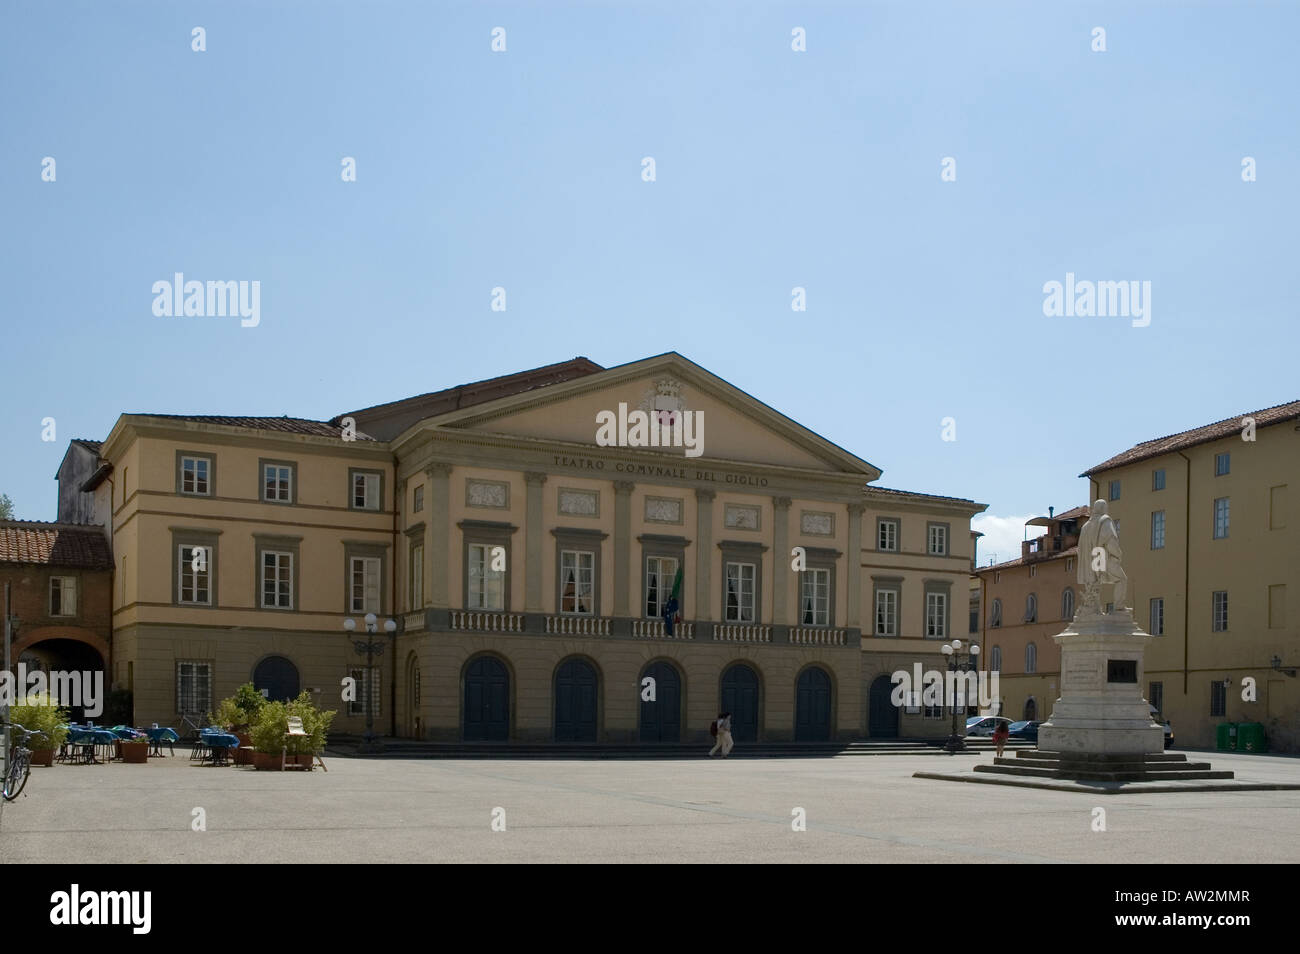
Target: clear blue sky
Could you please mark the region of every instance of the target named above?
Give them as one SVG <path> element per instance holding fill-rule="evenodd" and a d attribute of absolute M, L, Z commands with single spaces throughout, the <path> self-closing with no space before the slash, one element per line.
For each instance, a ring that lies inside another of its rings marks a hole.
<path fill-rule="evenodd" d="M 674 349 L 883 469 L 885 486 L 972 497 L 1009 516 L 1083 503 L 1081 470 L 1139 441 L 1299 397 L 1295 230 L 1300 208 L 1300 125 L 1297 121 L 1299 5 L 1234 3 L 520 4 L 85 0 L 0 7 L 0 260 L 5 288 L 0 483 L 22 518 L 55 517 L 54 471 L 70 437 L 104 438 L 121 411 L 328 416 L 362 406 L 583 355 L 607 366 Z M 179 270 L 192 279 L 261 281 L 261 324 L 154 317 L 152 284 Z M 1043 284 L 1070 271 L 1082 279 L 1151 281 L 1153 321 L 1043 317 Z M 807 288 L 808 312 L 791 312 L 791 287 Z M 41 418 L 56 418 L 58 443 L 41 443 Z M 490 311 L 490 290 L 507 288 L 508 312 Z M 358 182 L 340 181 L 342 157 L 356 157 Z M 1241 181 L 1241 157 L 1257 159 L 1258 182 Z M 792 27 L 806 28 L 808 52 L 790 51 Z M 506 28 L 507 52 L 490 52 L 490 31 Z M 939 180 L 944 156 L 957 159 L 957 182 Z M 657 182 L 641 181 L 641 157 L 657 160 Z M 1107 53 L 1091 52 L 1093 27 L 1106 28 Z M 57 182 L 40 180 L 44 156 L 57 159 Z M 192 27 L 205 27 L 207 52 L 191 51 Z M 940 440 L 943 417 L 957 419 L 957 441 Z"/>

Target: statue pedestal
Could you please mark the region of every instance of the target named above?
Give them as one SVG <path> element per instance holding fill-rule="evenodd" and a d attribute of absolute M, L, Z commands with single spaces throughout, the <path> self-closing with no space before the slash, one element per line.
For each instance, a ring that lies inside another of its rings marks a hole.
<path fill-rule="evenodd" d="M 1038 728 L 1038 750 L 1065 754 L 1118 755 L 1140 755 L 1164 753 L 1164 729 L 1151 719 L 1148 702 L 1143 698 L 1144 650 L 1152 638 L 1137 626 L 1129 609 L 1120 609 L 1108 614 L 1091 614 L 1077 618 L 1053 640 L 1062 648 L 1060 694 L 1050 719 Z"/>

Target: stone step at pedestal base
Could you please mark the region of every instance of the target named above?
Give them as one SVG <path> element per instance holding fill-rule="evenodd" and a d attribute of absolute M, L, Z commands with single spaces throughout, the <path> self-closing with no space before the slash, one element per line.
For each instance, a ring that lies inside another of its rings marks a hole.
<path fill-rule="evenodd" d="M 1209 762 L 1188 762 L 1185 755 L 1178 753 L 1116 754 L 1064 753 L 1022 749 L 1013 758 L 996 758 L 993 764 L 980 764 L 973 767 L 976 772 L 1078 781 L 1103 781 L 1120 782 L 1143 781 L 1165 781 L 1173 779 L 1234 779 L 1233 771 L 1213 770 Z"/>

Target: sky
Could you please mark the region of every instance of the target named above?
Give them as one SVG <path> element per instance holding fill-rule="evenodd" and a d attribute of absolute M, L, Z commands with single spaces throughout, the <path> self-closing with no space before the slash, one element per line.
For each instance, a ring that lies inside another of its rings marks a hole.
<path fill-rule="evenodd" d="M 607 367 L 674 350 L 883 470 L 882 486 L 971 498 L 987 505 L 980 563 L 1016 557 L 1027 517 L 1086 502 L 1085 469 L 1139 442 L 1298 398 L 1295 225 L 1300 210 L 1299 3 L 534 3 L 64 0 L 0 5 L 0 274 L 4 289 L 0 484 L 21 519 L 54 519 L 57 467 L 70 438 L 105 438 L 120 412 L 298 416 L 316 418 L 584 355 Z M 188 280 L 260 282 L 259 320 L 155 316 L 153 285 L 179 272 Z M 1046 285 L 1071 273 L 1076 281 L 1139 282 L 1146 318 L 1045 314 Z M 505 288 L 505 311 L 492 310 L 493 288 Z M 804 288 L 806 311 L 793 311 L 794 288 Z"/>

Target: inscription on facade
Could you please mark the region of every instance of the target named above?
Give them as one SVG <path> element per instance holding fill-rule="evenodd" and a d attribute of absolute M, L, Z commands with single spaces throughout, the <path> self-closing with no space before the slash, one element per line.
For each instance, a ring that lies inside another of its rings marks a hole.
<path fill-rule="evenodd" d="M 671 465 L 639 464 L 621 461 L 613 461 L 610 470 L 631 476 L 656 477 L 665 477 L 679 480 L 709 483 L 720 483 L 761 488 L 768 486 L 768 478 L 760 476 L 733 472 L 705 470 Z M 568 469 L 600 472 L 607 470 L 607 460 L 595 458 L 553 455 L 554 466 Z"/>

